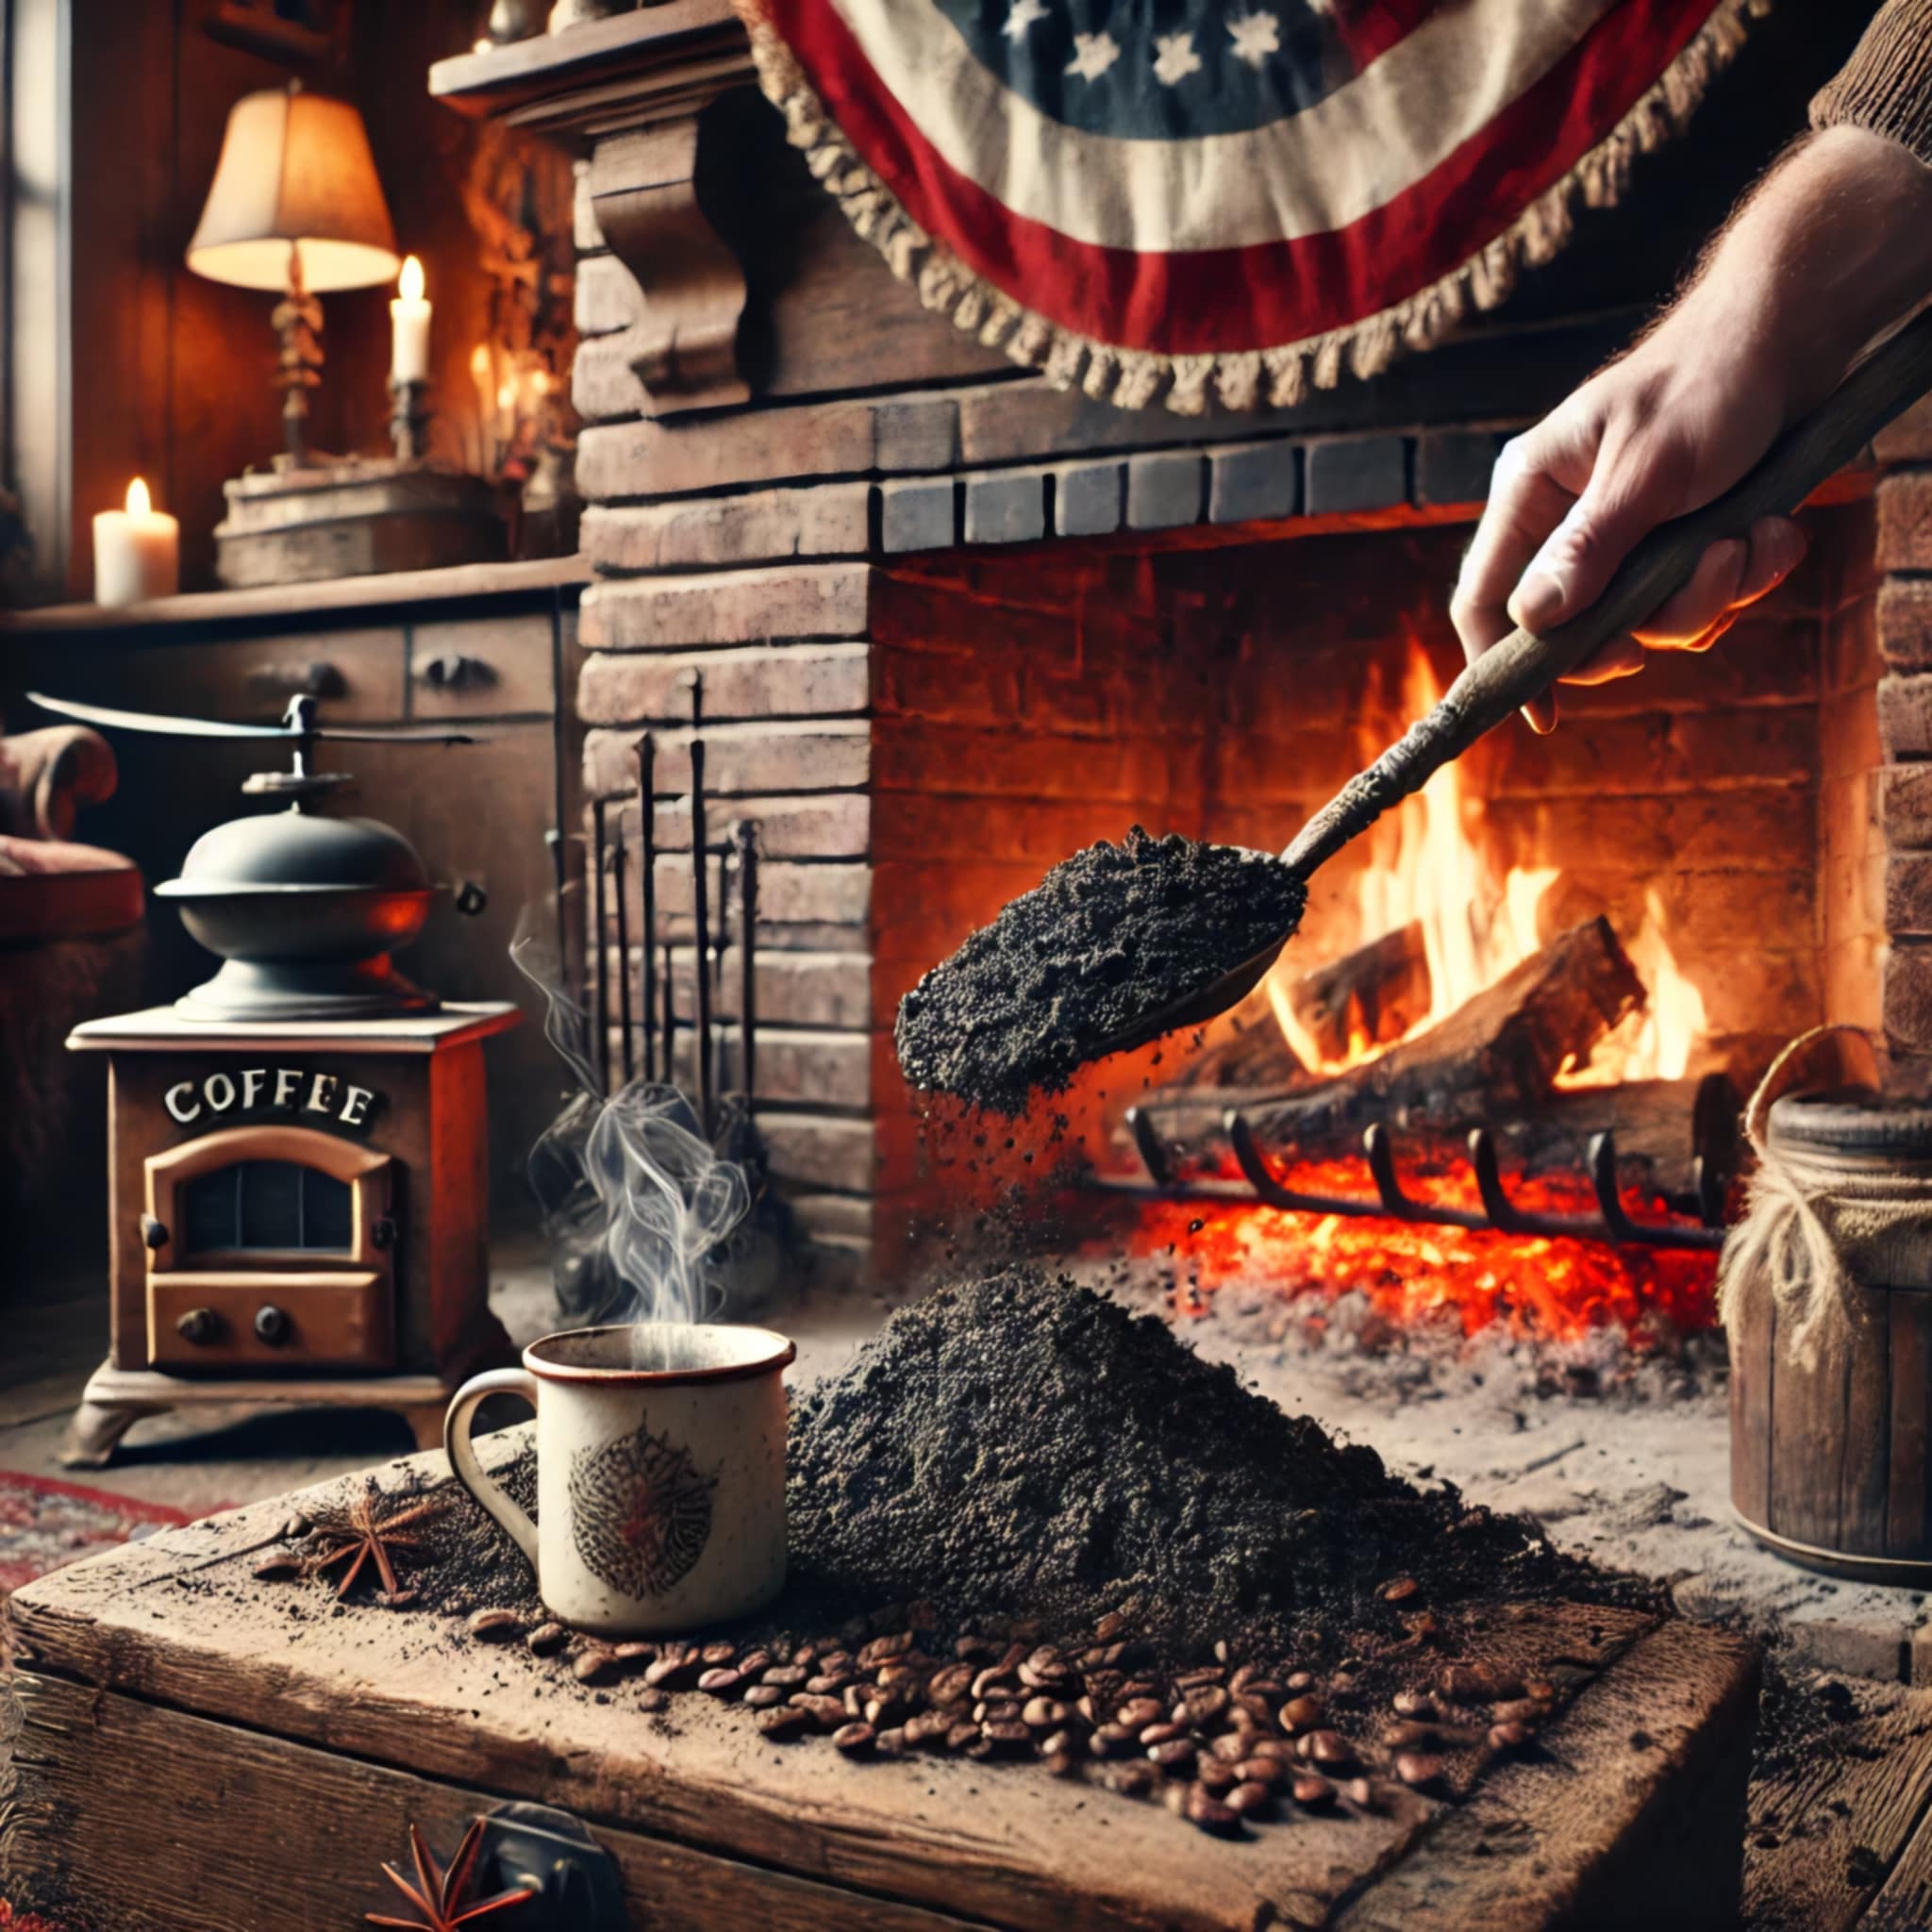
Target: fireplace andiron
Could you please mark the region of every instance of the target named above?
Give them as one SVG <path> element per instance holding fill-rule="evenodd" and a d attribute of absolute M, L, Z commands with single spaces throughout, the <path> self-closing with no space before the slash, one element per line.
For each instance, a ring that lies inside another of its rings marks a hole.
<path fill-rule="evenodd" d="M 389 957 L 418 935 L 441 891 L 406 838 L 374 819 L 324 817 L 312 808 L 347 779 L 310 769 L 321 741 L 465 743 L 458 733 L 325 729 L 311 698 L 296 698 L 279 725 L 236 725 L 38 699 L 46 708 L 107 727 L 284 744 L 292 767 L 250 776 L 243 792 L 288 807 L 230 821 L 205 833 L 157 896 L 175 899 L 190 933 L 225 960 L 215 976 L 168 1007 L 86 1022 L 68 1045 L 109 1055 L 110 1352 L 87 1387 L 63 1458 L 71 1466 L 101 1466 L 135 1419 L 196 1403 L 380 1407 L 402 1412 L 425 1447 L 438 1441 L 448 1396 L 473 1372 L 513 1354 L 487 1301 L 487 1122 L 482 1041 L 521 1018 L 512 1004 L 446 1002 L 402 977 Z M 467 886 L 455 898 L 459 910 L 480 909 L 481 892 Z"/>

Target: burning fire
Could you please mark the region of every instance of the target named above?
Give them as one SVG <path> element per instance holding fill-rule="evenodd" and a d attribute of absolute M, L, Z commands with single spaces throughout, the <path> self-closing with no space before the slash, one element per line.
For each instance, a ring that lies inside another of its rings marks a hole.
<path fill-rule="evenodd" d="M 1183 1313 L 1207 1314 L 1214 1291 L 1226 1285 L 1268 1286 L 1287 1297 L 1362 1292 L 1378 1317 L 1397 1327 L 1449 1321 L 1467 1335 L 1499 1323 L 1510 1333 L 1568 1342 L 1597 1329 L 1621 1325 L 1638 1346 L 1713 1325 L 1715 1257 L 1709 1253 L 1624 1248 L 1594 1241 L 1412 1224 L 1378 1217 L 1293 1215 L 1254 1206 L 1156 1201 L 1143 1204 L 1132 1241 L 1138 1257 L 1173 1259 L 1185 1284 L 1175 1302 Z M 1298 1191 L 1374 1198 L 1374 1186 L 1364 1159 L 1297 1162 L 1279 1174 L 1284 1185 Z M 1594 1197 L 1580 1176 L 1512 1181 L 1511 1197 L 1525 1211 L 1595 1218 Z M 1405 1179 L 1414 1196 L 1471 1208 L 1481 1207 L 1473 1174 L 1465 1165 L 1447 1174 Z M 1635 1219 L 1657 1218 L 1657 1204 L 1626 1188 L 1623 1204 Z"/>
<path fill-rule="evenodd" d="M 1536 951 L 1541 942 L 1538 911 L 1548 889 L 1563 876 L 1557 867 L 1517 867 L 1499 874 L 1485 849 L 1483 801 L 1467 791 L 1460 764 L 1452 761 L 1371 832 L 1372 861 L 1356 885 L 1359 931 L 1365 941 L 1417 922 L 1422 933 L 1431 989 L 1430 1006 L 1399 1038 L 1409 1039 L 1440 1022 Z M 1662 904 L 1652 889 L 1640 932 L 1619 935 L 1649 993 L 1647 1006 L 1604 1038 L 1585 1066 L 1567 1069 L 1557 1083 L 1566 1088 L 1685 1076 L 1706 1034 L 1706 1011 L 1698 990 L 1683 975 L 1667 941 Z M 1289 991 L 1305 964 L 1286 954 L 1266 983 L 1271 1005 L 1291 1049 L 1309 1071 L 1331 1074 L 1377 1057 L 1399 1041 L 1373 1041 L 1358 1016 L 1351 1014 L 1348 1049 L 1339 1056 L 1324 1051 L 1294 1012 Z M 1401 694 L 1402 715 L 1419 719 L 1439 701 L 1442 689 L 1420 643 L 1411 644 Z"/>

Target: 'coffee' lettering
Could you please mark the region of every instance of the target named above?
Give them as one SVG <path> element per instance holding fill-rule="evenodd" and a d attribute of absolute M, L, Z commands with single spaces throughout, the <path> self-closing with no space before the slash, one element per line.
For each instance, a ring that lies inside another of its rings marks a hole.
<path fill-rule="evenodd" d="M 344 1081 L 338 1074 L 306 1069 L 282 1066 L 241 1068 L 233 1074 L 219 1070 L 172 1085 L 162 1093 L 163 1106 L 172 1119 L 186 1127 L 211 1114 L 273 1112 L 319 1114 L 349 1128 L 366 1127 L 381 1097 L 375 1090 Z"/>

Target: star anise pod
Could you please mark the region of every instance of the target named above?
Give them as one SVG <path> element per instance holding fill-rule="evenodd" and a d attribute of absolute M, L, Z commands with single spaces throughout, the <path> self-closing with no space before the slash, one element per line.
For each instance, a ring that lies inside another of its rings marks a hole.
<path fill-rule="evenodd" d="M 440 1870 L 420 1830 L 412 1822 L 408 1829 L 417 1883 L 413 1885 L 393 1866 L 384 1862 L 383 1871 L 423 1918 L 405 1920 L 372 1912 L 365 1915 L 367 1924 L 412 1932 L 450 1932 L 497 1911 L 512 1907 L 538 1894 L 529 1888 L 513 1889 L 470 1904 L 464 1897 L 475 1875 L 481 1850 L 484 1820 L 473 1820 L 446 1873 Z"/>
<path fill-rule="evenodd" d="M 391 1552 L 396 1548 L 415 1548 L 422 1539 L 408 1532 L 408 1526 L 436 1513 L 439 1505 L 429 1499 L 391 1515 L 379 1517 L 376 1511 L 378 1492 L 367 1488 L 353 1502 L 342 1518 L 321 1525 L 320 1535 L 336 1541 L 333 1545 L 306 1559 L 311 1574 L 324 1573 L 347 1558 L 349 1563 L 337 1587 L 337 1596 L 345 1595 L 366 1564 L 373 1560 L 386 1594 L 394 1599 L 400 1592 Z"/>

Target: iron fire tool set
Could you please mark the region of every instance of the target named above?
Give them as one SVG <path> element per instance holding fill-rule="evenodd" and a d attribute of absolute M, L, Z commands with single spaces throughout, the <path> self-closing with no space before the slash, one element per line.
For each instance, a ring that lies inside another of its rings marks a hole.
<path fill-rule="evenodd" d="M 390 955 L 416 939 L 441 894 L 418 854 L 395 829 L 367 817 L 325 817 L 312 808 L 348 777 L 311 769 L 323 742 L 468 743 L 447 731 L 323 729 L 312 698 L 297 697 L 275 726 L 159 717 L 37 697 L 42 708 L 96 725 L 187 738 L 278 743 L 291 753 L 291 769 L 253 774 L 242 791 L 288 806 L 214 826 L 156 893 L 175 902 L 190 933 L 225 963 L 174 1005 L 83 1024 L 69 1046 L 108 1054 L 111 1316 L 109 1357 L 90 1380 L 64 1460 L 97 1467 L 137 1418 L 194 1403 L 366 1405 L 400 1410 L 425 1447 L 439 1441 L 449 1395 L 475 1368 L 510 1357 L 508 1340 L 488 1307 L 486 1091 L 482 1042 L 521 1018 L 510 1003 L 447 1004 L 397 973 Z M 480 910 L 481 892 L 465 886 L 457 909 Z"/>

